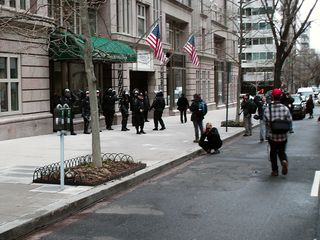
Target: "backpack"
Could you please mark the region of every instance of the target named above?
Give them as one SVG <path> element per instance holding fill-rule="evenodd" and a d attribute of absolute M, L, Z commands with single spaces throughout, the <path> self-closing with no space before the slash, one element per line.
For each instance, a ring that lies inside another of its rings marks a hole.
<path fill-rule="evenodd" d="M 202 101 L 199 101 L 199 106 L 198 104 L 199 112 L 201 112 L 204 117 L 207 113 L 207 106 L 206 101 L 205 103 L 202 99 Z"/>
<path fill-rule="evenodd" d="M 249 98 L 247 107 L 248 109 L 248 113 L 253 114 L 255 114 L 257 109 L 257 105 L 255 103 L 251 98 L 250 100 Z"/>

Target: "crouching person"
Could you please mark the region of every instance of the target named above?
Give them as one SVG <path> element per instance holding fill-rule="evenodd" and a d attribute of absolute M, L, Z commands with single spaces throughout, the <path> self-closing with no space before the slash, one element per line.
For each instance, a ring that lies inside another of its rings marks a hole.
<path fill-rule="evenodd" d="M 217 128 L 216 128 L 211 125 L 213 124 L 208 122 L 204 131 L 201 135 L 199 143 L 199 146 L 203 148 L 208 154 L 212 153 L 215 154 L 220 153 L 219 148 L 221 148 L 222 144 L 222 140 L 221 139 L 218 131 Z M 210 152 L 213 150 L 214 150 L 214 152 Z"/>

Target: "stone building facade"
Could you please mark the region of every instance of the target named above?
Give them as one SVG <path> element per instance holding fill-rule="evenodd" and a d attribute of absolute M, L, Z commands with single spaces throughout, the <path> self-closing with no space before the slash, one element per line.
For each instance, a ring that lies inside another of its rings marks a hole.
<path fill-rule="evenodd" d="M 199 93 L 212 109 L 236 103 L 237 93 L 237 66 L 236 61 L 237 53 L 234 23 L 230 19 L 234 7 L 229 0 L 206 1 L 174 0 L 111 0 L 107 1 L 96 1 L 90 6 L 89 13 L 91 30 L 94 36 L 124 43 L 134 50 L 138 56 L 136 62 L 129 62 L 113 61 L 109 59 L 95 59 L 94 64 L 98 87 L 101 93 L 112 87 L 119 94 L 123 91 L 131 91 L 136 88 L 143 92 L 147 91 L 150 99 L 153 99 L 155 91 L 163 90 L 167 105 L 165 114 L 175 115 L 176 111 L 176 101 L 181 93 L 185 93 L 188 99 L 192 99 L 193 94 Z M 87 86 L 83 64 L 80 58 L 57 58 L 49 57 L 49 38 L 44 31 L 37 31 L 38 35 L 33 38 L 27 39 L 22 35 L 5 29 L 0 29 L 0 76 L 1 106 L 0 117 L 0 139 L 6 139 L 52 133 L 52 114 L 55 103 L 54 99 L 61 95 L 65 87 L 76 93 L 87 90 Z M 65 6 L 63 1 L 52 0 L 40 2 L 43 6 L 33 10 L 41 27 L 45 25 L 47 32 L 51 33 L 59 27 L 65 31 L 75 34 L 81 34 L 80 18 L 77 11 L 73 12 Z M 163 66 L 153 55 L 153 51 L 146 42 L 146 38 L 152 27 L 157 21 L 160 26 L 164 52 L 170 60 Z M 194 66 L 183 48 L 190 34 L 194 34 L 196 41 L 196 47 L 200 62 L 199 66 Z M 0 17 L 7 11 L 13 14 L 25 10 L 19 8 L 18 3 L 23 2 L 16 0 L 16 6 L 10 6 L 12 1 L 4 0 L 0 12 Z M 76 115 L 76 129 L 80 129 L 82 125 L 82 119 Z M 30 5 L 29 0 L 25 0 L 27 5 L 23 7 L 27 10 Z M 7 77 L 16 72 L 14 78 Z M 3 99 L 6 93 L 7 104 Z M 72 9 L 78 9 L 75 4 Z M 115 121 L 121 121 L 116 116 Z M 5 105 L 9 106 L 7 111 Z"/>

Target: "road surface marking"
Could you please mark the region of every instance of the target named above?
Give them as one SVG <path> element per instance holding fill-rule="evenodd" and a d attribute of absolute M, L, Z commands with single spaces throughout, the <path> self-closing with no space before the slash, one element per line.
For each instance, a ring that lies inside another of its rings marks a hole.
<path fill-rule="evenodd" d="M 319 191 L 320 177 L 320 171 L 316 171 L 315 174 L 313 183 L 311 191 L 311 196 L 313 197 L 317 197 L 319 195 Z"/>

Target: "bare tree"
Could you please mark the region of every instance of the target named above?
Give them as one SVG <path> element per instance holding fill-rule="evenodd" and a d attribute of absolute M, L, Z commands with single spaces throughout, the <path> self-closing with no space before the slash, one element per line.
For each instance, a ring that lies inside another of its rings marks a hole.
<path fill-rule="evenodd" d="M 96 96 L 97 82 L 94 71 L 92 56 L 93 49 L 92 48 L 88 11 L 88 4 L 91 4 L 91 7 L 101 3 L 102 2 L 89 1 L 81 0 L 77 5 L 73 1 L 63 0 L 54 5 L 52 1 L 49 5 L 37 4 L 32 5 L 24 11 L 4 11 L 0 9 L 0 34 L 9 34 L 18 36 L 22 43 L 24 39 L 42 40 L 40 46 L 46 50 L 54 51 L 58 54 L 63 54 L 67 53 L 79 59 L 79 61 L 83 61 L 90 94 L 90 100 L 92 131 L 92 158 L 93 164 L 97 167 L 102 167 L 100 139 L 98 105 Z M 82 36 L 74 34 L 69 30 L 62 26 L 60 20 L 63 19 L 63 25 L 69 21 L 73 21 L 74 13 L 81 17 Z M 60 39 L 51 39 L 49 34 L 59 29 L 63 32 L 68 32 L 68 36 L 62 33 Z M 65 40 L 62 45 L 66 47 L 66 49 L 58 48 L 54 50 L 50 48 L 50 41 L 54 42 L 55 46 L 59 46 L 61 39 Z M 67 37 L 72 38 L 77 47 L 72 46 L 68 46 Z M 47 8 L 53 10 L 54 19 L 47 17 Z M 28 44 L 28 49 L 21 48 L 27 52 L 31 47 L 39 47 L 39 45 Z M 62 17 L 61 13 L 65 14 Z"/>
<path fill-rule="evenodd" d="M 265 9 L 273 8 L 273 11 L 267 11 L 267 16 L 272 32 L 276 49 L 276 53 L 274 65 L 274 87 L 281 87 L 281 74 L 283 66 L 286 60 L 290 54 L 296 43 L 300 35 L 309 27 L 311 23 L 309 20 L 312 13 L 314 9 L 318 2 L 318 0 L 314 0 L 312 7 L 309 10 L 307 16 L 303 19 L 299 19 L 300 14 L 303 6 L 306 0 L 272 0 L 272 5 L 269 4 L 270 0 L 261 0 L 262 3 Z"/>
<path fill-rule="evenodd" d="M 96 167 L 102 167 L 100 138 L 98 106 L 96 94 L 97 87 L 97 81 L 95 76 L 92 58 L 92 45 L 90 37 L 89 17 L 88 12 L 88 5 L 86 0 L 80 0 L 80 11 L 82 31 L 84 39 L 84 52 L 83 57 L 85 70 L 88 84 L 90 104 L 91 113 L 92 135 L 92 158 L 93 162 Z"/>

